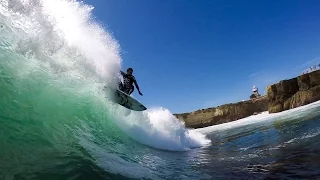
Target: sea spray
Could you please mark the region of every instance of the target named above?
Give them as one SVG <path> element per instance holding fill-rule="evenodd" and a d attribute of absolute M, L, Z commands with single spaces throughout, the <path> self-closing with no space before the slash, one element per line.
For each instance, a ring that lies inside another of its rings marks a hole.
<path fill-rule="evenodd" d="M 124 107 L 118 107 L 117 111 L 113 114 L 116 114 L 119 121 L 116 122 L 122 130 L 132 138 L 144 144 L 157 148 L 167 150 L 174 150 L 176 151 L 187 150 L 191 148 L 197 148 L 202 146 L 206 146 L 210 144 L 210 140 L 206 139 L 205 136 L 200 133 L 190 130 L 186 129 L 184 123 L 173 116 L 171 112 L 164 108 L 152 108 L 144 112 L 138 112 L 132 111 L 128 116 Z"/>
<path fill-rule="evenodd" d="M 189 130 L 167 110 L 163 108 L 150 108 L 144 112 L 137 112 L 126 109 L 117 104 L 110 102 L 105 94 L 104 85 L 113 86 L 114 79 L 121 66 L 120 48 L 116 41 L 91 18 L 92 7 L 75 1 L 4 0 L 0 2 L 0 154 L 0 179 L 172 179 L 246 179 L 295 178 L 300 177 L 311 179 L 319 176 L 319 135 L 320 113 L 319 102 L 273 115 L 263 114 L 224 124 L 197 130 Z M 209 134 L 212 146 L 205 148 L 188 149 L 205 145 L 210 142 L 201 133 Z M 160 151 L 156 148 L 171 150 L 189 150 L 185 152 L 176 152 Z"/>
<path fill-rule="evenodd" d="M 53 86 L 63 93 L 66 94 L 72 93 L 79 98 L 86 96 L 95 99 L 106 106 L 105 113 L 109 113 L 112 117 L 111 121 L 118 125 L 124 132 L 133 139 L 144 144 L 157 148 L 169 150 L 185 150 L 200 147 L 210 142 L 206 138 L 199 133 L 189 131 L 185 128 L 183 123 L 177 119 L 167 110 L 163 108 L 154 108 L 144 112 L 130 112 L 126 109 L 124 114 L 118 111 L 122 107 L 109 101 L 104 86 L 115 88 L 118 80 L 118 74 L 121 64 L 120 47 L 116 40 L 108 33 L 92 17 L 92 11 L 93 7 L 77 1 L 51 0 L 19 0 L 12 0 L 10 1 L 1 1 L 0 14 L 2 28 L 5 35 L 2 35 L 1 41 L 10 44 L 10 48 L 5 52 L 13 56 L 18 56 L 7 63 L 3 63 L 3 66 L 23 82 L 26 86 L 29 81 L 46 83 L 48 87 Z M 41 78 L 47 76 L 47 81 Z M 47 104 L 54 100 L 50 98 Z"/>
<path fill-rule="evenodd" d="M 5 40 L 10 42 L 14 51 L 29 60 L 28 63 L 32 63 L 46 71 L 62 79 L 67 77 L 79 80 L 82 83 L 106 83 L 110 86 L 116 86 L 115 75 L 119 72 L 121 62 L 119 44 L 91 18 L 92 7 L 76 1 L 50 0 L 39 1 L 41 0 L 23 1 L 13 0 L 15 1 L 1 2 L 1 22 L 7 31 L 8 36 Z"/>

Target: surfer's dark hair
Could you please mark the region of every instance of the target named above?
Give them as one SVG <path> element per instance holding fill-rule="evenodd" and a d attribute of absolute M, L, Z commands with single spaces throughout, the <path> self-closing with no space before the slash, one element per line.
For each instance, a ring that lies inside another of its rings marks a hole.
<path fill-rule="evenodd" d="M 127 71 L 128 72 L 129 71 L 133 71 L 133 69 L 132 68 L 128 68 Z"/>

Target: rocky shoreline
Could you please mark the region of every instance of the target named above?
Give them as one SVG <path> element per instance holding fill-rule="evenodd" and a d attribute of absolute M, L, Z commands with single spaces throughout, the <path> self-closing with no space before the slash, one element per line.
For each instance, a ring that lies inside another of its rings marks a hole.
<path fill-rule="evenodd" d="M 267 87 L 267 92 L 269 101 L 268 104 L 268 109 L 269 113 L 275 113 L 287 110 L 308 104 L 320 100 L 320 69 L 309 73 L 298 76 L 298 77 L 287 80 L 280 81 L 279 83 L 274 84 Z"/>
<path fill-rule="evenodd" d="M 267 95 L 257 98 L 245 101 L 235 103 L 225 104 L 220 106 L 204 109 L 198 110 L 193 112 L 177 114 L 174 114 L 178 119 L 185 122 L 185 126 L 189 128 L 199 128 L 225 123 L 230 122 L 266 111 L 270 113 L 275 113 L 287 110 L 311 103 L 320 100 L 320 69 L 309 73 L 298 76 L 298 77 L 286 80 L 283 80 L 275 84 L 269 85 L 267 88 Z"/>

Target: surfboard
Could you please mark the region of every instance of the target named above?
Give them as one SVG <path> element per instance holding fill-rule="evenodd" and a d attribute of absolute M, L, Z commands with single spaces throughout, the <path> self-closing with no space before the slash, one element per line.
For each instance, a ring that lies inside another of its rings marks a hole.
<path fill-rule="evenodd" d="M 144 105 L 137 100 L 132 97 L 124 92 L 118 89 L 113 89 L 112 92 L 111 100 L 116 103 L 128 109 L 130 109 L 136 111 L 143 111 L 147 109 Z M 105 88 L 107 88 L 106 85 Z"/>
<path fill-rule="evenodd" d="M 129 109 L 136 111 L 143 111 L 147 109 L 144 105 L 129 95 L 118 89 L 115 91 L 115 95 L 114 100 L 119 104 Z"/>

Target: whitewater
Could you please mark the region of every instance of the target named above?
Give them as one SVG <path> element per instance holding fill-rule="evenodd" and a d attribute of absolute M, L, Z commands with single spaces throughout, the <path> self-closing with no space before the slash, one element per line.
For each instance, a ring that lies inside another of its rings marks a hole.
<path fill-rule="evenodd" d="M 10 49 L 20 60 L 11 61 L 11 67 L 19 71 L 18 74 L 21 78 L 26 78 L 36 73 L 44 73 L 52 84 L 56 83 L 59 87 L 61 91 L 69 91 L 69 93 L 74 93 L 80 98 L 86 94 L 99 99 L 110 115 L 115 115 L 111 118 L 120 127 L 133 138 L 148 145 L 169 150 L 181 150 L 203 146 L 206 140 L 199 134 L 193 134 L 184 128 L 183 124 L 175 119 L 167 109 L 154 109 L 144 113 L 133 113 L 128 117 L 121 116 L 123 113 L 122 107 L 106 102 L 103 86 L 115 87 L 117 83 L 117 75 L 120 70 L 121 60 L 119 44 L 113 39 L 109 33 L 105 32 L 101 26 L 93 21 L 91 17 L 92 7 L 78 2 L 66 1 L 47 0 L 45 1 L 10 1 L 2 4 L 2 35 L 6 43 L 10 44 Z"/>
<path fill-rule="evenodd" d="M 219 179 L 239 177 L 256 179 L 268 177 L 287 177 L 302 174 L 306 177 L 318 177 L 319 173 L 316 167 L 320 164 L 312 160 L 319 158 L 320 144 L 314 140 L 319 138 L 320 106 L 318 102 L 297 109 L 270 115 L 266 112 L 237 121 L 220 125 L 195 130 L 185 128 L 184 123 L 175 118 L 169 110 L 163 107 L 151 108 L 144 112 L 132 111 L 110 101 L 110 95 L 104 86 L 115 88 L 119 79 L 119 72 L 122 65 L 121 48 L 115 37 L 104 26 L 96 21 L 92 14 L 93 6 L 75 0 L 10 0 L 0 2 L 0 129 L 0 179 Z M 298 159 L 300 169 L 305 168 L 303 173 L 296 170 L 293 166 Z M 297 153 L 309 160 L 304 161 L 296 157 Z"/>

